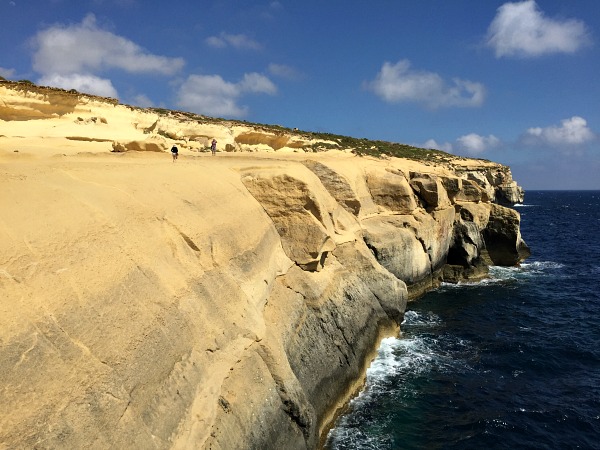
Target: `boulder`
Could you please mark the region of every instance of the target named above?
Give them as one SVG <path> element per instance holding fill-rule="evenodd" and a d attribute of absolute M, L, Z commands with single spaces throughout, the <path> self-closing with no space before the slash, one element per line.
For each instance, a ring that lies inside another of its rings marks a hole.
<path fill-rule="evenodd" d="M 442 209 L 448 207 L 451 203 L 443 184 L 439 178 L 431 175 L 411 172 L 411 177 L 410 184 L 417 196 L 421 198 L 427 209 Z"/>
<path fill-rule="evenodd" d="M 489 221 L 486 227 L 483 231 L 483 236 L 490 261 L 493 265 L 508 266 L 514 266 L 530 256 L 530 249 L 522 239 L 520 231 L 520 216 L 518 212 L 512 209 L 491 203 L 490 216 Z"/>
<path fill-rule="evenodd" d="M 442 184 L 445 189 L 449 199 L 452 204 L 454 204 L 456 195 L 462 190 L 462 179 L 458 177 L 440 176 L 440 180 Z"/>

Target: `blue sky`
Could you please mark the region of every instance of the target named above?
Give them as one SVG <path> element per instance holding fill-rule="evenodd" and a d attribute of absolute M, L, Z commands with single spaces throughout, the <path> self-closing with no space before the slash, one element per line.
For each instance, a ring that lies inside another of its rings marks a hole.
<path fill-rule="evenodd" d="M 0 75 L 11 80 L 28 79 L 37 83 L 119 98 L 122 103 L 184 110 L 209 115 L 316 131 L 397 142 L 445 150 L 458 155 L 486 158 L 510 165 L 517 181 L 527 189 L 600 189 L 600 65 L 598 0 L 529 0 L 512 2 L 489 0 L 307 0 L 251 1 L 33 0 L 0 0 Z"/>

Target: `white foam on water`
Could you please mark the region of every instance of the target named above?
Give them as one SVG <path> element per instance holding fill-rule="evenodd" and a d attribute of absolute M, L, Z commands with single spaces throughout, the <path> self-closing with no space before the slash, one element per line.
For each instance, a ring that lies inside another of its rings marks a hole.
<path fill-rule="evenodd" d="M 381 450 L 382 448 L 389 448 L 390 443 L 386 443 L 389 439 L 384 435 L 378 434 L 374 436 L 371 436 L 365 433 L 361 429 L 354 427 L 333 428 L 329 433 L 329 437 L 333 437 L 340 442 L 343 442 L 345 448 L 359 448 L 362 450 Z"/>
<path fill-rule="evenodd" d="M 444 371 L 455 371 L 457 367 L 469 369 L 468 364 L 463 357 L 464 351 L 473 348 L 472 343 L 463 339 L 447 342 L 448 337 L 421 333 L 413 337 L 408 330 L 402 337 L 390 337 L 383 339 L 378 350 L 378 354 L 367 370 L 365 388 L 350 403 L 351 407 L 359 410 L 378 398 L 377 397 L 390 391 L 390 383 L 393 383 L 395 390 L 414 389 L 401 381 L 420 376 L 425 376 L 433 370 Z M 345 418 L 341 418 L 337 426 L 330 431 L 329 438 L 344 443 L 345 448 L 351 448 L 354 443 L 362 449 L 376 449 L 387 448 L 386 444 L 389 437 L 381 433 L 376 433 L 372 436 L 351 425 Z M 442 318 L 430 312 L 421 312 L 409 310 L 405 314 L 404 320 L 401 326 L 409 329 L 417 327 L 425 330 L 438 327 Z M 420 395 L 416 391 L 409 395 Z"/>
<path fill-rule="evenodd" d="M 518 203 L 513 205 L 513 207 L 517 208 L 528 207 L 535 207 L 539 205 L 529 204 L 525 204 Z"/>
<path fill-rule="evenodd" d="M 430 335 L 420 334 L 415 337 L 410 336 L 397 338 L 393 337 L 383 339 L 378 350 L 378 354 L 371 364 L 366 373 L 366 389 L 354 400 L 362 402 L 361 396 L 367 396 L 390 388 L 386 384 L 390 378 L 418 376 L 429 372 L 433 369 L 441 371 L 454 371 L 457 367 L 468 368 L 468 363 L 463 359 L 462 354 L 469 353 L 473 343 L 463 339 L 448 342 L 444 336 L 434 337 Z M 433 327 L 440 323 L 440 318 L 434 314 L 428 313 L 424 314 L 413 311 L 407 311 L 402 327 Z"/>
<path fill-rule="evenodd" d="M 508 281 L 512 281 L 539 275 L 564 268 L 564 264 L 551 261 L 536 261 L 529 263 L 521 263 L 520 266 L 507 267 L 501 266 L 489 266 L 489 277 L 475 281 L 462 281 L 455 283 L 441 282 L 441 289 L 453 289 L 502 283 Z"/>
<path fill-rule="evenodd" d="M 563 264 L 551 261 L 536 261 L 529 263 L 521 263 L 520 266 L 511 267 L 491 266 L 489 269 L 489 278 L 484 279 L 479 283 L 486 284 L 490 284 L 527 278 L 558 270 L 564 268 Z"/>
<path fill-rule="evenodd" d="M 522 263 L 520 267 L 526 270 L 534 270 L 543 271 L 547 269 L 553 270 L 556 269 L 561 269 L 565 265 L 557 262 L 549 261 L 535 261 L 530 263 Z"/>
<path fill-rule="evenodd" d="M 367 383 L 371 388 L 375 388 L 379 383 L 389 377 L 395 376 L 404 371 L 408 371 L 413 374 L 421 373 L 429 370 L 431 363 L 436 356 L 431 347 L 421 338 L 386 338 L 382 343 L 379 349 L 378 356 L 367 370 Z"/>
<path fill-rule="evenodd" d="M 440 323 L 441 321 L 440 317 L 430 312 L 426 314 L 411 310 L 405 311 L 404 319 L 401 326 L 410 325 L 435 325 Z"/>

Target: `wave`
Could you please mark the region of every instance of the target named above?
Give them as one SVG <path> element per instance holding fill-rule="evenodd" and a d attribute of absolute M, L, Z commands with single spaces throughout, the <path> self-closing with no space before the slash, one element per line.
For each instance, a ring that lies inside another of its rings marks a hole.
<path fill-rule="evenodd" d="M 412 310 L 405 311 L 404 319 L 401 326 L 412 325 L 412 326 L 419 325 L 435 325 L 440 323 L 441 321 L 440 317 L 432 313 L 425 314 L 417 312 Z"/>
<path fill-rule="evenodd" d="M 473 287 L 510 282 L 526 279 L 541 275 L 554 274 L 566 266 L 561 263 L 550 261 L 535 261 L 530 263 L 521 263 L 520 266 L 507 267 L 501 266 L 489 266 L 489 277 L 475 281 L 462 281 L 455 283 L 441 282 L 441 289 L 459 289 L 467 287 Z"/>
<path fill-rule="evenodd" d="M 517 208 L 526 207 L 535 207 L 540 205 L 529 204 L 525 204 L 518 203 L 513 205 L 513 207 Z"/>
<path fill-rule="evenodd" d="M 445 334 L 439 335 L 428 332 L 428 328 L 432 330 L 440 326 L 441 318 L 430 312 L 421 312 L 408 310 L 401 326 L 408 331 L 397 337 L 391 337 L 383 339 L 378 350 L 378 354 L 367 370 L 365 388 L 350 403 L 350 409 L 357 411 L 357 415 L 348 414 L 341 418 L 328 435 L 328 443 L 336 442 L 335 448 L 347 448 L 376 449 L 387 448 L 388 441 L 391 437 L 381 430 L 364 432 L 361 427 L 356 427 L 353 421 L 362 420 L 381 398 L 388 398 L 391 394 L 403 399 L 417 397 L 421 395 L 416 379 L 427 379 L 435 372 L 448 374 L 474 370 L 471 363 L 475 359 L 474 354 L 478 351 L 473 343 L 455 336 Z"/>
<path fill-rule="evenodd" d="M 400 337 L 391 337 L 383 339 L 378 350 L 378 354 L 367 370 L 367 391 L 377 390 L 379 386 L 385 385 L 389 378 L 409 378 L 416 375 L 426 373 L 432 370 L 443 371 L 469 368 L 467 360 L 471 359 L 475 347 L 467 340 L 444 334 L 435 336 L 428 332 L 439 327 L 442 321 L 439 316 L 430 312 L 419 312 L 410 310 L 405 312 L 405 318 L 401 325 L 403 331 Z"/>
<path fill-rule="evenodd" d="M 520 268 L 525 270 L 529 270 L 544 271 L 548 269 L 551 270 L 560 269 L 564 268 L 564 264 L 556 262 L 550 261 L 535 261 L 530 263 L 521 263 Z"/>

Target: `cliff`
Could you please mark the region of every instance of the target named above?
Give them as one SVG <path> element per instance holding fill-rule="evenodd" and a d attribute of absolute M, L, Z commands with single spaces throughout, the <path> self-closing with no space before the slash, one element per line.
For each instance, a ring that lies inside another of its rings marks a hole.
<path fill-rule="evenodd" d="M 488 161 L 470 160 L 432 151 L 404 148 L 412 158 L 385 155 L 368 156 L 377 143 L 159 110 L 131 108 L 109 99 L 18 83 L 0 82 L 0 405 L 0 448 L 272 448 L 313 449 L 339 407 L 356 391 L 380 337 L 397 332 L 407 303 L 442 282 L 483 277 L 489 264 L 516 265 L 529 254 L 520 236 L 518 212 L 501 205 L 522 201 L 523 192 L 512 179 L 508 168 Z M 214 157 L 205 151 L 211 139 L 217 138 L 221 152 Z M 180 147 L 180 159 L 173 163 L 167 150 L 175 143 Z"/>

